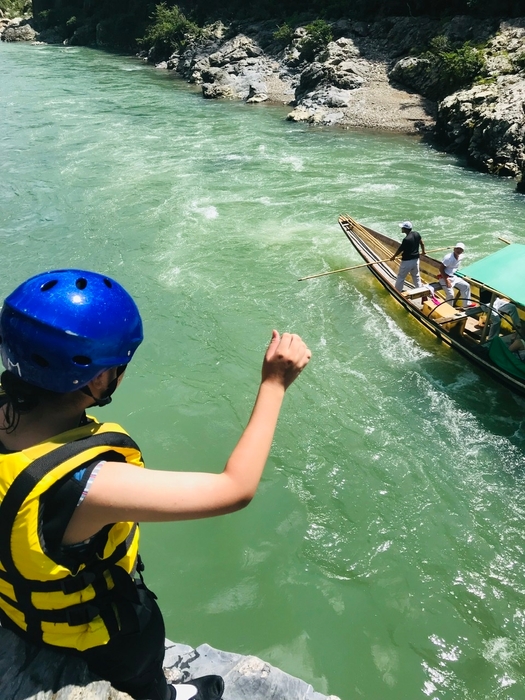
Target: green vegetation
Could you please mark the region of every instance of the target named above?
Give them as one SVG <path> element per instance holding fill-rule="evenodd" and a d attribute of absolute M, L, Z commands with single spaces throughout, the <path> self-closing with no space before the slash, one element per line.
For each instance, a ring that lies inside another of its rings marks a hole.
<path fill-rule="evenodd" d="M 301 56 L 307 60 L 312 60 L 314 56 L 324 49 L 333 38 L 331 27 L 326 21 L 319 19 L 305 26 L 308 35 L 303 39 L 300 45 Z"/>
<path fill-rule="evenodd" d="M 420 57 L 430 59 L 430 70 L 435 78 L 431 97 L 437 100 L 456 91 L 469 86 L 479 79 L 483 78 L 485 67 L 485 59 L 481 47 L 476 47 L 467 41 L 462 45 L 453 47 L 447 38 L 443 36 L 436 36 L 430 43 L 430 49 Z"/>
<path fill-rule="evenodd" d="M 159 54 L 167 56 L 176 51 L 184 48 L 189 38 L 198 37 L 202 31 L 197 24 L 188 19 L 182 12 L 178 6 L 168 7 L 165 2 L 156 6 L 154 14 L 151 18 L 152 22 L 147 27 L 143 37 L 137 40 L 139 44 L 146 47 L 153 47 Z"/>
<path fill-rule="evenodd" d="M 284 46 L 288 46 L 292 41 L 294 34 L 294 29 L 286 22 L 279 26 L 277 30 L 273 34 L 273 38 Z"/>
<path fill-rule="evenodd" d="M 31 13 L 32 7 L 31 0 L 0 0 L 0 11 L 8 17 L 14 17 L 21 16 L 27 13 Z"/>
<path fill-rule="evenodd" d="M 513 63 L 515 67 L 519 70 L 524 70 L 525 68 L 525 53 L 521 53 L 516 57 L 514 58 Z"/>

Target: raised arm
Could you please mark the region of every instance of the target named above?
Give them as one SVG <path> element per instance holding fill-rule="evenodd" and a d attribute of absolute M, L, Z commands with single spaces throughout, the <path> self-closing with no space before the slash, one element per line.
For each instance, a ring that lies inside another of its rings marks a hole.
<path fill-rule="evenodd" d="M 298 335 L 286 333 L 281 337 L 275 329 L 263 362 L 261 383 L 250 419 L 238 442 L 230 456 L 222 473 L 154 471 L 116 462 L 103 464 L 86 497 L 73 516 L 66 530 L 64 544 L 70 544 L 83 541 L 108 524 L 121 521 L 164 521 L 203 518 L 232 512 L 248 505 L 256 491 L 270 450 L 285 391 L 309 362 L 312 353 Z"/>

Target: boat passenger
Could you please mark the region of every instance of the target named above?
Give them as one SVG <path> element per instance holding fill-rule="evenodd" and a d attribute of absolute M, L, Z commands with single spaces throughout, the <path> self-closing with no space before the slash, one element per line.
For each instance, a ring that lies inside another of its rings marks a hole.
<path fill-rule="evenodd" d="M 420 245 L 423 256 L 425 253 L 425 246 L 420 233 L 413 229 L 411 221 L 405 221 L 399 224 L 402 232 L 405 236 L 397 250 L 390 259 L 392 262 L 401 252 L 401 263 L 395 283 L 395 289 L 402 293 L 406 277 L 410 274 L 415 288 L 421 287 L 421 281 L 419 269 L 419 260 L 420 256 L 419 251 Z"/>
<path fill-rule="evenodd" d="M 517 331 L 521 336 L 523 332 L 521 320 L 518 313 L 516 305 L 506 299 L 499 297 L 495 297 L 491 305 L 493 293 L 485 289 L 480 291 L 480 296 L 481 308 L 486 314 L 490 314 L 490 328 L 487 341 L 490 341 L 500 333 L 502 317 L 509 316 L 511 320 L 513 331 Z M 482 326 L 484 324 L 477 324 Z"/>
<path fill-rule="evenodd" d="M 506 336 L 502 337 L 503 342 L 507 345 L 508 349 L 517 356 L 525 363 L 525 340 L 516 333 L 513 333 Z"/>
<path fill-rule="evenodd" d="M 208 517 L 232 512 L 246 506 L 255 494 L 269 453 L 284 394 L 310 360 L 311 352 L 297 334 L 273 332 L 263 360 L 261 381 L 251 418 L 221 473 L 145 470 L 138 446 L 119 425 L 99 422 L 85 413 L 90 407 L 108 405 L 143 337 L 141 317 L 133 299 L 116 281 L 97 273 L 80 270 L 61 270 L 40 274 L 24 282 L 7 297 L 0 315 L 0 351 L 5 370 L 1 375 L 0 416 L 0 623 L 28 642 L 82 658 L 92 672 L 138 700 L 220 700 L 224 686 L 222 677 L 212 675 L 169 686 L 162 670 L 165 637 L 164 622 L 154 596 L 144 584 L 138 548 L 138 521 L 173 521 Z"/>
<path fill-rule="evenodd" d="M 470 284 L 455 274 L 458 268 L 465 249 L 465 245 L 459 241 L 455 246 L 452 252 L 445 255 L 439 267 L 439 281 L 445 293 L 446 300 L 449 302 L 454 302 L 454 289 L 457 288 L 460 294 L 460 299 L 464 308 L 467 308 L 472 305 L 470 301 Z"/>

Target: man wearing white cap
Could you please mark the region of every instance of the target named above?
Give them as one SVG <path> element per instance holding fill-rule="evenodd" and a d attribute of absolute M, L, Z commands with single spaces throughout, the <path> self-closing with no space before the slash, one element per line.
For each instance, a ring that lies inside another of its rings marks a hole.
<path fill-rule="evenodd" d="M 425 248 L 424 243 L 419 233 L 414 230 L 410 221 L 405 221 L 399 225 L 405 237 L 390 260 L 393 261 L 398 254 L 402 253 L 400 266 L 394 287 L 399 291 L 403 291 L 404 282 L 408 274 L 410 274 L 415 288 L 422 286 L 419 270 L 419 247 L 421 246 L 423 256 L 425 253 Z"/>
<path fill-rule="evenodd" d="M 447 254 L 443 259 L 440 265 L 439 270 L 440 274 L 439 281 L 445 292 L 446 300 L 450 302 L 454 301 L 454 289 L 457 288 L 460 294 L 460 299 L 464 308 L 470 307 L 470 286 L 468 282 L 456 276 L 456 272 L 459 267 L 461 259 L 465 249 L 465 245 L 459 241 L 455 246 L 452 252 Z"/>

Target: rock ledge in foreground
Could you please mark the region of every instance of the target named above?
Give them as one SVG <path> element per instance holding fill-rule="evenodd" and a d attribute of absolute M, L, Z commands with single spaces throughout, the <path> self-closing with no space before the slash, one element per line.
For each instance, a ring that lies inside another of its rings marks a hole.
<path fill-rule="evenodd" d="M 107 682 L 92 676 L 83 662 L 47 649 L 40 649 L 25 643 L 10 631 L 0 628 L 0 699 L 5 700 L 131 700 L 129 695 L 116 690 Z M 293 677 L 255 657 L 221 651 L 204 644 L 195 649 L 187 645 L 176 644 L 166 639 L 165 671 L 168 679 L 175 682 L 209 674 L 218 674 L 224 676 L 227 700 L 339 700 L 334 696 L 328 697 L 314 691 L 312 686 L 301 680 Z"/>

